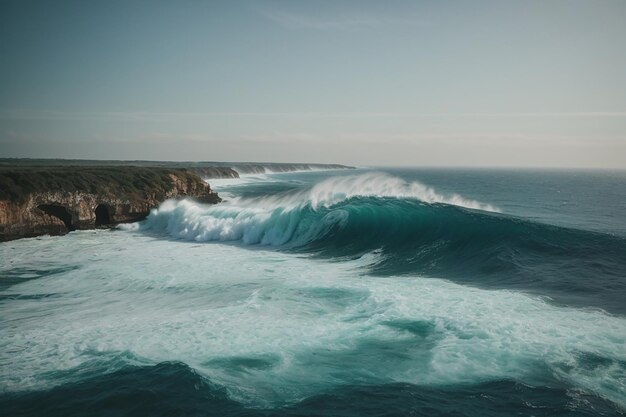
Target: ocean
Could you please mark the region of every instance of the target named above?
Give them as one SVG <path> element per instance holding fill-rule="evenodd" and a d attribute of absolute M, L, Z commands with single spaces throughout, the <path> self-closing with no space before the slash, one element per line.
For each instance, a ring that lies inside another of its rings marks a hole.
<path fill-rule="evenodd" d="M 255 174 L 209 182 L 225 201 L 212 207 L 187 200 L 165 202 L 142 222 L 107 230 L 74 231 L 65 236 L 23 239 L 0 244 L 0 411 L 5 416 L 620 416 L 626 415 L 626 171 L 364 169 Z"/>

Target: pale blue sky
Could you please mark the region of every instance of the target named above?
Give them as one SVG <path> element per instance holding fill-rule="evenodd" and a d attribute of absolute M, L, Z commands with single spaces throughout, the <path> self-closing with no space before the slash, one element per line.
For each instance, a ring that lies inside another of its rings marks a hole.
<path fill-rule="evenodd" d="M 284 161 L 333 162 L 361 165 L 527 166 L 626 168 L 626 1 L 301 1 L 0 1 L 0 156 L 117 159 Z"/>

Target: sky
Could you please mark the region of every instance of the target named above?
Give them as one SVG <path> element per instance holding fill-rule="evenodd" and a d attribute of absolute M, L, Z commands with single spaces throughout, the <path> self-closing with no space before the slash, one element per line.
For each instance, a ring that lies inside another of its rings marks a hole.
<path fill-rule="evenodd" d="M 626 169 L 626 0 L 362 1 L 335 0 L 299 1 L 145 1 L 133 0 L 59 1 L 0 0 L 0 157 L 299 162 L 341 163 L 368 166 L 560 167 Z"/>

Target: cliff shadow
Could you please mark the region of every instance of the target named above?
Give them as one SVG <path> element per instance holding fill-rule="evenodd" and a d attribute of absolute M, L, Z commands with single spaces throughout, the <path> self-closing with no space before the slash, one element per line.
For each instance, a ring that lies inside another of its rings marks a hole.
<path fill-rule="evenodd" d="M 59 218 L 63 222 L 68 231 L 76 230 L 75 222 L 74 221 L 74 217 L 67 208 L 59 205 L 47 204 L 43 204 L 36 207 L 41 210 L 47 214 Z"/>
<path fill-rule="evenodd" d="M 95 209 L 95 226 L 97 227 L 111 224 L 111 212 L 108 205 L 104 204 L 99 204 Z"/>

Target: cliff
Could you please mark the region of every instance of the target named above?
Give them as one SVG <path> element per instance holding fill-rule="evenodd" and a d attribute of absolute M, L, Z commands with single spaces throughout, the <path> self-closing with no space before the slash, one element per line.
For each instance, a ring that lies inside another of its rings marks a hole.
<path fill-rule="evenodd" d="M 198 175 L 190 170 L 153 167 L 119 166 L 89 167 L 85 166 L 67 167 L 56 166 L 42 167 L 5 167 L 0 167 L 0 241 L 45 234 L 63 234 L 76 229 L 88 229 L 141 220 L 149 214 L 149 210 L 168 198 L 191 197 L 206 203 L 216 203 L 221 200 Z"/>

